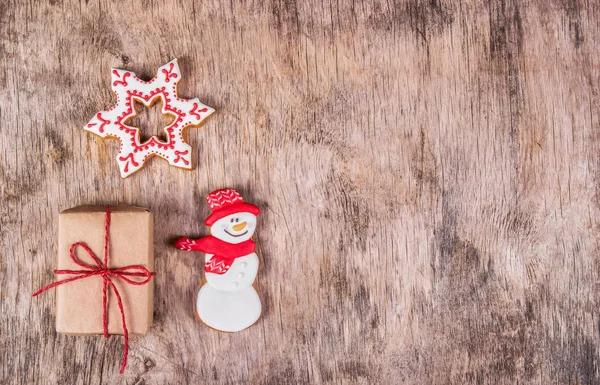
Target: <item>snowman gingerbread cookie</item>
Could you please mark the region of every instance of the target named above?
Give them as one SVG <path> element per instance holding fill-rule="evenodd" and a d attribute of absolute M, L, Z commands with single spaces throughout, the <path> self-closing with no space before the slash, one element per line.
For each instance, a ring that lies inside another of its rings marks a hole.
<path fill-rule="evenodd" d="M 167 160 L 170 165 L 185 169 L 192 169 L 191 157 L 192 149 L 190 145 L 186 143 L 182 132 L 189 127 L 198 126 L 216 110 L 201 103 L 198 99 L 182 99 L 177 96 L 177 85 L 182 78 L 177 59 L 173 60 L 159 68 L 155 77 L 149 81 L 140 80 L 133 72 L 120 69 L 111 69 L 111 87 L 117 98 L 116 104 L 107 110 L 96 113 L 83 129 L 104 138 L 111 138 L 120 140 L 120 149 L 116 158 L 122 178 L 126 178 L 140 169 L 150 157 L 157 156 Z M 161 114 L 173 116 L 172 123 L 165 127 L 166 141 L 160 140 L 157 136 L 153 136 L 145 142 L 141 142 L 139 128 L 127 125 L 129 120 L 136 116 L 134 102 L 139 102 L 148 107 L 152 107 L 158 101 L 162 102 Z"/>
<path fill-rule="evenodd" d="M 255 231 L 259 207 L 245 202 L 238 191 L 231 189 L 222 189 L 210 193 L 206 199 L 213 213 L 205 219 L 205 224 L 210 227 L 211 235 L 195 240 L 183 237 L 176 242 L 175 247 L 183 250 L 204 252 L 206 256 L 205 263 L 205 280 L 197 296 L 196 307 L 197 314 L 202 322 L 214 329 L 227 332 L 236 332 L 246 329 L 257 321 L 261 313 L 261 303 L 253 284 L 257 274 L 259 263 L 252 237 Z"/>

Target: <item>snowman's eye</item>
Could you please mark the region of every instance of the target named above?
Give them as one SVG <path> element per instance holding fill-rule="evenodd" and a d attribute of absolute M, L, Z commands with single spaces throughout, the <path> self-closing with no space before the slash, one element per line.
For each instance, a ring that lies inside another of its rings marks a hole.
<path fill-rule="evenodd" d="M 231 218 L 230 222 L 233 223 L 234 222 L 234 218 Z"/>
<path fill-rule="evenodd" d="M 236 218 L 236 222 L 239 222 L 239 218 Z"/>

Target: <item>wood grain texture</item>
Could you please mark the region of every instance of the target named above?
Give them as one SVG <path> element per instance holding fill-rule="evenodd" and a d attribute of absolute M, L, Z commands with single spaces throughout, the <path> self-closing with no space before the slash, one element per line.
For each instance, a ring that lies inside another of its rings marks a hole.
<path fill-rule="evenodd" d="M 0 3 L 0 300 L 0 382 L 22 384 L 599 384 L 600 181 L 599 3 L 581 0 L 397 1 L 310 1 L 276 0 L 241 2 L 51 0 L 47 2 L 5 0 Z M 78 205 L 122 202 L 151 208 L 156 216 L 156 272 L 155 324 L 148 336 L 132 338 L 129 364 L 124 376 L 118 376 L 122 338 L 58 336 L 54 331 L 54 295 L 31 299 L 31 293 L 54 279 L 58 211 Z M 84 132 L 81 128 L 95 112 L 115 102 L 109 86 L 110 67 L 126 68 L 146 77 L 173 57 L 178 57 L 184 79 L 179 92 L 219 109 L 202 128 L 187 131 L 194 153 L 194 172 L 184 172 L 156 158 L 130 179 L 121 180 L 114 159 L 119 145 Z M 240 334 L 220 334 L 202 325 L 194 318 L 193 303 L 202 279 L 202 256 L 173 249 L 175 237 L 205 235 L 206 193 L 219 187 L 233 187 L 262 208 L 256 238 L 262 262 L 257 283 L 265 311 L 258 324 Z"/>

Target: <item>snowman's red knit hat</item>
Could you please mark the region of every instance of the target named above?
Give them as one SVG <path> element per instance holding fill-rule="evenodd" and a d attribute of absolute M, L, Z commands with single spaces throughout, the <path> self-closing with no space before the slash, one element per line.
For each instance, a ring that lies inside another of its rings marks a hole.
<path fill-rule="evenodd" d="M 218 220 L 226 216 L 236 213 L 247 212 L 257 216 L 260 212 L 260 208 L 254 205 L 244 202 L 242 197 L 239 192 L 233 189 L 221 189 L 212 192 L 208 195 L 206 200 L 212 211 L 212 213 L 206 218 L 205 223 L 207 226 L 211 226 Z"/>

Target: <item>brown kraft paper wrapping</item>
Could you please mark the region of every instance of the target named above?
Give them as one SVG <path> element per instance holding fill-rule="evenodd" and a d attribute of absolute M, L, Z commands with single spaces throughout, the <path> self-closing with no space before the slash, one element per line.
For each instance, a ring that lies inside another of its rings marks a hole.
<path fill-rule="evenodd" d="M 153 227 L 153 215 L 149 210 L 134 206 L 119 205 L 110 207 L 111 219 L 109 231 L 109 250 L 108 267 L 113 268 L 138 265 L 146 267 L 150 272 L 154 272 Z M 60 333 L 80 335 L 91 334 L 103 334 L 103 308 L 102 304 L 103 292 L 103 280 L 101 276 L 94 276 L 67 283 L 56 287 L 56 331 Z M 104 258 L 106 206 L 82 206 L 62 211 L 59 216 L 58 258 L 57 269 L 81 270 L 82 268 L 73 262 L 68 254 L 72 244 L 78 242 L 86 244 L 103 264 Z M 119 278 L 111 277 L 121 296 L 128 330 L 132 334 L 144 335 L 151 326 L 153 317 L 153 301 L 154 285 L 153 280 L 142 286 L 131 285 Z M 121 316 L 116 297 L 112 289 L 108 286 L 107 293 L 108 334 L 123 334 Z M 82 247 L 76 247 L 75 256 L 86 265 L 94 266 L 94 262 Z M 62 279 L 69 276 L 58 276 Z"/>

